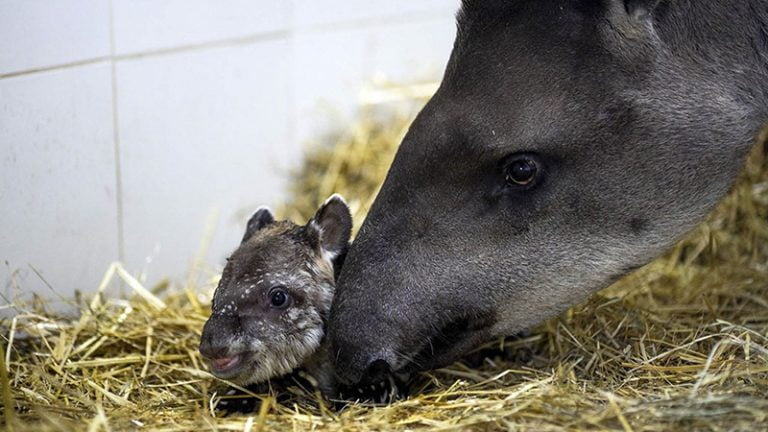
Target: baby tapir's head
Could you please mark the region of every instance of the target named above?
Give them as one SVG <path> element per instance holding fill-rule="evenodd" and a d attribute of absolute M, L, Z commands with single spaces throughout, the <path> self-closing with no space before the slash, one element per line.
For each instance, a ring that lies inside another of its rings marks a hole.
<path fill-rule="evenodd" d="M 209 361 L 213 375 L 245 385 L 256 383 L 285 374 L 302 365 L 318 348 L 324 336 L 324 328 L 334 294 L 336 273 L 346 253 L 351 232 L 352 220 L 348 207 L 340 196 L 334 195 L 324 203 L 306 225 L 300 226 L 288 221 L 276 221 L 268 209 L 260 209 L 250 219 L 241 244 L 228 260 L 212 301 L 212 315 L 204 326 L 199 351 Z"/>

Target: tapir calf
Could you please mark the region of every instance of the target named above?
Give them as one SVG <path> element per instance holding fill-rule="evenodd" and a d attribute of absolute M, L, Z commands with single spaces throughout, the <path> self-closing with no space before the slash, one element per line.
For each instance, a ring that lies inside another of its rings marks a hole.
<path fill-rule="evenodd" d="M 768 0 L 465 0 L 459 13 L 457 38 L 440 88 L 418 116 L 403 141 L 384 184 L 346 259 L 332 306 L 328 330 L 337 376 L 345 383 L 376 381 L 385 373 L 444 366 L 488 339 L 515 333 L 555 315 L 657 256 L 699 223 L 728 191 L 768 114 Z"/>

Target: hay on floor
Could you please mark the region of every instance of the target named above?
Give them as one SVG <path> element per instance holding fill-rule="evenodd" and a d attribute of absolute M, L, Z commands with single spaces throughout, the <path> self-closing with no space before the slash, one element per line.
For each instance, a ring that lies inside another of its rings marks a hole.
<path fill-rule="evenodd" d="M 17 305 L 17 318 L 0 323 L 2 352 L 0 384 L 3 413 L 1 423 L 9 430 L 256 430 L 406 430 L 422 428 L 440 430 L 610 430 L 657 431 L 680 430 L 758 430 L 768 428 L 768 168 L 763 150 L 757 148 L 735 189 L 702 226 L 660 258 L 558 318 L 539 326 L 528 337 L 490 343 L 481 366 L 472 368 L 463 363 L 421 375 L 415 382 L 418 392 L 408 399 L 380 408 L 356 403 L 337 413 L 315 395 L 297 392 L 289 402 L 277 403 L 272 395 L 262 395 L 261 410 L 250 415 L 220 418 L 214 409 L 225 387 L 208 373 L 196 350 L 201 328 L 209 312 L 209 296 L 215 284 L 145 288 L 118 265 L 111 267 L 102 289 L 121 280 L 134 294 L 127 300 L 100 295 L 75 299 L 80 314 L 71 319 L 46 311 L 45 301 Z M 330 192 L 340 192 L 350 199 L 358 223 L 370 204 L 409 121 L 409 115 L 379 113 L 365 117 L 349 130 L 310 151 L 292 189 L 293 195 L 282 212 L 298 219 L 308 218 Z"/>

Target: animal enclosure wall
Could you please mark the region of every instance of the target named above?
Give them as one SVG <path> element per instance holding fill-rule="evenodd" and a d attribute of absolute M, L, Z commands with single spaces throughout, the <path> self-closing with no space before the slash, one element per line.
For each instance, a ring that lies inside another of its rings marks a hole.
<path fill-rule="evenodd" d="M 296 165 L 309 138 L 320 135 L 352 119 L 365 84 L 375 79 L 403 81 L 438 79 L 449 53 L 455 29 L 453 16 L 459 0 L 364 2 L 349 0 L 234 1 L 176 0 L 167 1 L 83 0 L 75 2 L 32 2 L 24 0 L 4 0 L 0 2 L 0 194 L 4 222 L 0 225 L 1 279 L 5 288 L 48 293 L 47 283 L 66 296 L 76 289 L 93 290 L 110 262 L 119 259 L 150 284 L 165 276 L 178 277 L 188 270 L 206 230 L 211 223 L 210 245 L 203 261 L 218 264 L 237 241 L 247 213 L 260 204 L 278 205 L 283 199 L 287 172 Z"/>

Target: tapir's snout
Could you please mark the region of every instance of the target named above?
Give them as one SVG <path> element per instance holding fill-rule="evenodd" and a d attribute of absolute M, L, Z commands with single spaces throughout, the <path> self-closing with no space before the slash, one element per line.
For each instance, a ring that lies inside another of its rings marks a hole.
<path fill-rule="evenodd" d="M 240 354 L 233 345 L 232 336 L 239 333 L 239 326 L 237 318 L 233 316 L 227 316 L 214 314 L 209 319 L 204 326 L 201 337 L 201 342 L 198 349 L 201 355 L 211 364 L 211 368 L 214 373 L 234 371 L 241 361 Z"/>
<path fill-rule="evenodd" d="M 476 345 L 485 342 L 494 323 L 493 314 L 474 305 L 469 300 L 451 307 L 447 301 L 435 296 L 430 297 L 426 291 L 403 289 L 400 284 L 386 285 L 378 276 L 368 273 L 368 285 L 357 285 L 364 283 L 353 273 L 346 279 L 342 278 L 328 325 L 328 338 L 334 358 L 334 368 L 338 380 L 345 385 L 364 385 L 380 383 L 392 375 L 402 377 L 416 371 L 441 367 L 451 363 Z M 396 273 L 386 272 L 390 280 L 397 278 Z M 346 283 L 355 283 L 354 289 L 348 289 Z"/>
<path fill-rule="evenodd" d="M 446 316 L 458 317 L 440 325 L 435 317 L 426 318 L 418 323 L 408 320 L 395 333 L 392 327 L 375 325 L 381 320 L 364 321 L 353 317 L 347 322 L 344 316 L 336 319 L 329 336 L 335 355 L 335 368 L 338 379 L 345 385 L 367 385 L 381 382 L 391 375 L 406 376 L 415 371 L 441 367 L 451 363 L 473 348 L 488 340 L 492 334 L 493 320 L 476 316 L 469 320 L 466 315 L 453 313 L 446 311 Z"/>
<path fill-rule="evenodd" d="M 390 374 L 394 371 L 395 365 L 393 357 L 394 351 L 379 352 L 368 354 L 363 351 L 356 351 L 342 350 L 337 358 L 336 367 L 336 372 L 340 381 L 346 384 L 367 384 L 376 383 L 382 381 Z"/>
<path fill-rule="evenodd" d="M 342 383 L 351 385 L 361 383 L 371 383 L 381 381 L 385 376 L 399 367 L 395 354 L 395 347 L 394 338 L 383 329 L 370 325 L 372 321 L 362 321 L 347 315 L 342 310 L 342 313 L 332 314 L 330 329 L 333 329 L 328 335 L 332 351 L 335 355 L 335 369 L 337 377 Z M 357 322 L 357 325 L 350 325 L 350 322 Z M 350 317 L 351 321 L 346 319 Z"/>

